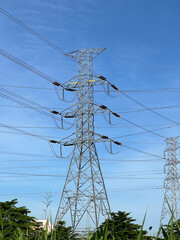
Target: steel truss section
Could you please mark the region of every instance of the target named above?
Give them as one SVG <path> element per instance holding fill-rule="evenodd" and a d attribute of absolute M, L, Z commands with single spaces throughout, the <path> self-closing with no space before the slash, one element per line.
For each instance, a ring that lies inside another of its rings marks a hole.
<path fill-rule="evenodd" d="M 172 215 L 171 210 L 173 211 L 173 214 L 176 219 L 177 220 L 179 216 L 179 210 L 180 190 L 179 179 L 178 166 L 179 162 L 177 158 L 177 152 L 180 148 L 178 142 L 178 137 L 170 137 L 165 140 L 167 145 L 165 150 L 164 153 L 164 158 L 166 159 L 166 163 L 164 169 L 165 174 L 166 172 L 166 176 L 164 182 L 164 190 L 165 188 L 163 205 L 162 209 L 160 222 L 160 226 L 167 224 L 170 219 Z"/>
<path fill-rule="evenodd" d="M 70 82 L 71 86 L 76 85 L 76 100 L 77 98 L 75 120 L 76 118 L 76 140 L 69 168 L 65 182 L 59 206 L 56 217 L 55 224 L 69 214 L 71 220 L 71 224 L 74 231 L 78 231 L 79 228 L 88 230 L 97 228 L 102 220 L 109 217 L 110 207 L 104 182 L 98 157 L 95 144 L 94 125 L 94 115 L 95 111 L 94 104 L 94 86 L 96 85 L 96 81 L 93 76 L 93 59 L 105 49 L 83 49 L 67 54 L 78 61 L 78 76 L 75 82 Z"/>

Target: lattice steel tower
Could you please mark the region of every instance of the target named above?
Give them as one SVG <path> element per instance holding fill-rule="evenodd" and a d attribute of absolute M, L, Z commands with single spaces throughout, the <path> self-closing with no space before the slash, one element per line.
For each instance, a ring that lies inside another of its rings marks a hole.
<path fill-rule="evenodd" d="M 89 229 L 97 228 L 99 225 L 99 221 L 109 216 L 110 207 L 104 182 L 95 145 L 96 139 L 94 132 L 94 115 L 96 111 L 96 106 L 94 103 L 94 86 L 97 85 L 107 84 L 106 79 L 102 76 L 94 76 L 93 67 L 93 59 L 105 49 L 83 49 L 67 54 L 78 62 L 78 75 L 75 80 L 71 80 L 68 84 L 66 82 L 66 90 L 75 91 L 77 100 L 75 105 L 76 109 L 73 111 L 66 113 L 66 117 L 74 117 L 76 120 L 76 131 L 74 140 L 63 142 L 64 146 L 74 145 L 74 148 L 70 164 L 57 213 L 55 222 L 62 219 L 65 215 L 69 214 L 74 232 L 79 228 L 84 228 L 84 223 L 88 222 L 88 226 L 85 226 Z M 101 137 L 102 141 L 103 137 Z"/>
<path fill-rule="evenodd" d="M 170 221 L 171 214 L 170 210 L 168 206 L 167 201 L 168 201 L 176 219 L 179 217 L 179 203 L 180 191 L 179 178 L 178 167 L 177 167 L 180 161 L 178 161 L 177 156 L 177 151 L 179 150 L 178 137 L 170 137 L 165 140 L 167 145 L 165 150 L 164 153 L 164 158 L 166 159 L 166 163 L 164 169 L 166 176 L 164 181 L 164 185 L 165 191 L 163 204 L 160 222 L 160 225 L 168 224 L 169 219 Z"/>

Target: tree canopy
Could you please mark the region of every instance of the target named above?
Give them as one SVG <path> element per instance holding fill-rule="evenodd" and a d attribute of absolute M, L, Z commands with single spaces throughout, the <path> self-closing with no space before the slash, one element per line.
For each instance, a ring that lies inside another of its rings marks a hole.
<path fill-rule="evenodd" d="M 35 221 L 34 217 L 29 216 L 30 211 L 24 206 L 20 207 L 17 207 L 16 204 L 18 203 L 17 199 L 11 200 L 13 201 L 0 202 L 0 219 L 1 225 L 0 227 L 1 231 L 1 235 L 3 235 L 3 240 L 7 240 L 12 239 L 12 236 L 17 233 L 17 232 L 19 228 L 24 235 L 28 235 L 28 239 L 34 239 L 34 237 L 35 231 L 32 230 L 38 226 L 38 225 Z"/>
<path fill-rule="evenodd" d="M 125 240 L 133 239 L 137 239 L 137 237 L 141 228 L 141 226 L 137 224 L 134 223 L 136 220 L 129 216 L 130 214 L 131 213 L 121 212 L 123 211 L 119 211 L 116 213 L 113 212 L 109 215 L 111 215 L 111 218 L 104 221 L 100 227 L 101 228 L 105 225 L 107 224 L 108 230 L 108 238 L 106 239 L 112 239 L 112 235 L 114 235 L 115 239 L 119 239 L 118 238 Z M 147 231 L 143 231 L 143 235 L 145 235 Z"/>
<path fill-rule="evenodd" d="M 65 240 L 69 239 L 70 240 L 75 240 L 80 238 L 77 238 L 77 234 L 73 233 L 72 228 L 73 227 L 65 227 L 65 222 L 63 221 L 58 221 L 58 223 L 56 225 L 54 230 L 55 234 L 55 239 L 60 240 Z"/>
<path fill-rule="evenodd" d="M 172 217 L 168 225 L 166 225 L 163 227 L 162 227 L 164 230 L 165 231 L 161 230 L 163 231 L 163 235 L 166 235 L 172 238 L 173 239 L 180 240 L 180 219 L 176 221 L 172 221 L 174 220 Z"/>

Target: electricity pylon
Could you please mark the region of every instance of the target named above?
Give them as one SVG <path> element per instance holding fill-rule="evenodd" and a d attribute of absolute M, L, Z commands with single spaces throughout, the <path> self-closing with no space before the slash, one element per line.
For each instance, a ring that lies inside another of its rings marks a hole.
<path fill-rule="evenodd" d="M 101 221 L 109 217 L 110 207 L 106 190 L 97 153 L 95 142 L 110 142 L 110 149 L 112 149 L 112 144 L 121 145 L 121 143 L 114 141 L 103 135 L 95 134 L 94 131 L 94 116 L 97 111 L 103 112 L 107 111 L 116 117 L 120 117 L 119 115 L 109 110 L 106 106 L 102 105 L 99 106 L 94 103 L 94 86 L 106 84 L 110 85 L 114 88 L 116 87 L 107 81 L 105 77 L 95 75 L 93 69 L 93 59 L 106 49 L 83 49 L 67 54 L 78 62 L 78 76 L 70 80 L 63 85 L 64 88 L 69 91 L 74 91 L 76 95 L 76 104 L 74 104 L 75 110 L 73 108 L 68 108 L 68 112 L 64 111 L 60 113 L 56 111 L 51 111 L 52 113 L 61 115 L 66 118 L 75 118 L 76 122 L 76 128 L 75 137 L 72 139 L 68 137 L 68 140 L 58 141 L 50 140 L 51 143 L 58 143 L 64 146 L 74 146 L 74 148 L 69 168 L 62 193 L 55 221 L 55 225 L 58 220 L 62 220 L 64 216 L 69 214 L 70 219 L 73 230 L 76 231 L 81 228 L 82 229 L 87 228 L 87 231 L 98 227 L 100 222 Z M 88 226 L 84 226 L 88 220 Z"/>
<path fill-rule="evenodd" d="M 179 150 L 178 137 L 170 137 L 165 140 L 167 145 L 166 148 L 164 152 L 164 157 L 166 160 L 164 171 L 166 175 L 164 182 L 164 188 L 165 188 L 163 205 L 162 210 L 160 222 L 160 226 L 167 224 L 170 219 L 172 215 L 171 211 L 172 209 L 175 218 L 178 219 L 179 215 L 179 208 L 178 210 L 179 204 L 180 191 L 179 180 L 178 165 L 180 162 L 177 158 L 177 151 Z M 169 203 L 171 210 L 169 208 L 168 203 Z"/>

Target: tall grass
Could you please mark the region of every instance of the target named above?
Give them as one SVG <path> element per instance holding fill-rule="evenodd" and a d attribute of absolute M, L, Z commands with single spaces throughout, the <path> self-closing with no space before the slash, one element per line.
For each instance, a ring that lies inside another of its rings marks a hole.
<path fill-rule="evenodd" d="M 154 237 L 149 237 L 143 236 L 143 225 L 142 223 L 142 227 L 136 240 L 157 240 L 161 239 L 168 240 L 176 240 L 180 239 L 180 237 L 175 236 L 173 226 L 174 221 L 173 223 L 172 219 L 165 230 L 163 227 L 160 227 L 160 228 L 156 236 Z M 107 236 L 109 236 L 108 225 L 106 224 L 102 229 L 98 230 L 95 234 L 89 233 L 87 236 L 86 240 L 108 240 Z M 43 230 L 39 231 L 39 232 L 38 236 L 34 237 L 34 240 L 59 240 L 57 239 L 56 238 L 56 232 L 53 232 L 53 231 L 49 234 L 48 235 L 47 230 Z M 28 231 L 25 235 L 20 228 L 17 228 L 15 232 L 12 237 L 8 239 L 11 240 L 27 240 L 29 239 L 28 235 Z M 1 227 L 0 236 L 0 240 L 4 240 L 5 237 L 3 232 L 2 227 L 3 222 L 1 220 Z M 114 236 L 112 233 L 111 240 L 125 240 L 123 239 L 122 239 L 117 236 Z M 159 237 L 161 232 L 162 235 L 164 236 L 161 238 Z M 179 229 L 179 225 L 177 225 L 178 227 Z M 67 240 L 69 239 L 65 239 L 63 240 Z"/>
<path fill-rule="evenodd" d="M 174 225 L 175 223 L 177 227 L 180 232 L 180 227 L 177 220 L 174 215 L 168 203 L 169 208 L 171 212 L 171 218 L 168 224 L 165 228 L 161 226 L 158 231 L 157 235 L 153 237 L 149 236 L 143 236 L 143 229 L 146 217 L 146 214 L 145 214 L 140 231 L 138 235 L 136 240 L 161 240 L 159 239 L 168 240 L 180 240 L 180 236 L 175 236 L 174 229 Z M 108 240 L 109 235 L 111 235 L 111 240 L 124 240 L 126 239 L 122 239 L 117 236 L 115 236 L 108 231 L 108 223 L 99 229 L 98 229 L 96 233 L 88 233 L 86 240 Z M 47 230 L 41 229 L 40 231 L 39 229 L 35 237 L 30 239 L 37 240 L 60 240 L 56 238 L 56 231 L 52 231 L 48 234 Z M 14 235 L 7 239 L 10 240 L 29 240 L 28 231 L 25 233 L 22 232 L 20 228 L 17 228 L 15 232 L 12 234 Z M 3 226 L 3 221 L 1 211 L 0 209 L 0 240 L 3 240 L 7 237 L 4 235 Z M 65 239 L 63 240 L 67 240 L 69 239 Z"/>

